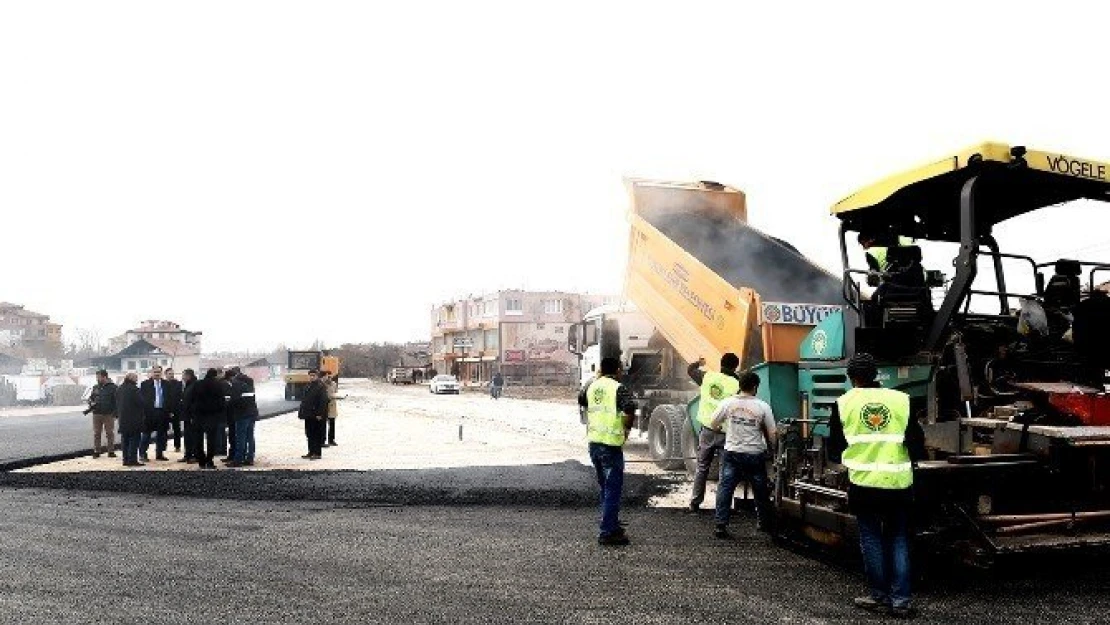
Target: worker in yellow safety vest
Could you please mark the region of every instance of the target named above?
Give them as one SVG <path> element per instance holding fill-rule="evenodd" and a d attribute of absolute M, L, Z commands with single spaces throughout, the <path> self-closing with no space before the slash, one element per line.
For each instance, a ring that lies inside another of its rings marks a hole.
<path fill-rule="evenodd" d="M 852 357 L 847 366 L 847 373 L 853 387 L 837 400 L 830 421 L 829 455 L 832 460 L 841 462 L 848 471 L 850 485 L 848 495 L 849 507 L 857 520 L 864 565 L 870 588 L 870 595 L 854 599 L 855 606 L 871 611 L 885 610 L 898 617 L 912 617 L 910 588 L 909 529 L 913 498 L 912 491 L 914 462 L 925 457 L 924 435 L 920 425 L 912 418 L 909 394 L 896 390 L 883 388 L 877 383 L 878 371 L 875 359 L 869 354 L 861 353 Z"/>
<path fill-rule="evenodd" d="M 890 268 L 887 258 L 888 251 L 890 246 L 883 245 L 879 245 L 879 237 L 872 233 L 860 233 L 856 239 L 869 258 L 869 266 L 873 269 L 881 273 L 887 272 Z M 897 239 L 897 246 L 903 247 L 913 245 L 915 241 L 911 237 L 899 236 Z"/>
<path fill-rule="evenodd" d="M 598 543 L 602 545 L 622 546 L 630 543 L 619 519 L 619 513 L 624 472 L 623 446 L 633 423 L 636 407 L 630 390 L 618 382 L 620 371 L 620 361 L 615 358 L 604 358 L 601 362 L 600 375 L 581 390 L 578 400 L 579 405 L 587 409 L 587 434 L 590 458 L 594 466 L 601 495 L 601 519 Z"/>
<path fill-rule="evenodd" d="M 740 381 L 737 372 L 740 361 L 735 353 L 725 353 L 720 360 L 720 372 L 702 371 L 706 359 L 702 358 L 688 367 L 688 375 L 699 385 L 700 391 L 697 419 L 700 428 L 698 440 L 697 467 L 694 479 L 692 496 L 687 509 L 688 512 L 697 513 L 704 499 L 706 483 L 711 464 L 724 448 L 726 436 L 722 430 L 713 426 L 713 416 L 721 402 L 725 399 L 736 395 L 740 389 Z"/>

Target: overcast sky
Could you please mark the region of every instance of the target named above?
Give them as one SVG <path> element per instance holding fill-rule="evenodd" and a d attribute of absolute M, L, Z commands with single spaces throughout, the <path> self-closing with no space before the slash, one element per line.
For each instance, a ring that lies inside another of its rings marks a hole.
<path fill-rule="evenodd" d="M 206 349 L 426 338 L 430 305 L 458 294 L 511 287 L 619 292 L 627 246 L 623 176 L 719 180 L 747 191 L 750 220 L 835 271 L 839 263 L 830 204 L 877 178 L 989 138 L 1110 161 L 1105 42 L 1106 9 L 1056 2 L 1025 11 L 1016 3 L 928 2 L 928 11 L 910 11 L 901 3 L 775 3 L 521 2 L 9 2 L 0 4 L 0 203 L 4 221 L 0 297 L 51 315 L 67 329 L 96 328 L 105 338 L 148 318 L 170 318 L 205 333 Z M 1078 249 L 1110 257 L 1108 219 L 1088 208 L 1088 224 L 1039 223 L 1027 231 L 1042 254 Z"/>

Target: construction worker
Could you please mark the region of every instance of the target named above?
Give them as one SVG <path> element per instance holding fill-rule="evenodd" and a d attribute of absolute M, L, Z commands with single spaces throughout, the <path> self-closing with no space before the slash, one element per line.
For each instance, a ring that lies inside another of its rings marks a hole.
<path fill-rule="evenodd" d="M 749 371 L 740 377 L 740 394 L 723 400 L 713 415 L 712 426 L 725 428 L 726 442 L 721 458 L 722 470 L 716 498 L 715 537 L 724 539 L 731 538 L 728 529 L 736 486 L 740 479 L 745 479 L 753 488 L 758 521 L 757 530 L 770 532 L 773 518 L 769 495 L 770 491 L 766 470 L 768 452 L 773 452 L 777 437 L 777 427 L 771 405 L 756 397 L 761 381 L 757 374 Z"/>
<path fill-rule="evenodd" d="M 857 237 L 857 241 L 864 250 L 868 258 L 868 263 L 871 268 L 881 273 L 887 272 L 890 267 L 887 258 L 887 254 L 890 246 L 886 245 L 879 245 L 880 237 L 874 233 L 861 232 Z M 914 244 L 914 239 L 909 237 L 899 236 L 896 240 L 896 245 L 902 247 L 909 246 Z"/>
<path fill-rule="evenodd" d="M 725 442 L 725 433 L 712 425 L 712 418 L 721 401 L 738 393 L 740 386 L 739 378 L 736 371 L 740 363 L 739 357 L 732 353 L 725 353 L 720 360 L 720 372 L 702 371 L 701 368 L 705 366 L 705 359 L 701 358 L 689 366 L 688 375 L 701 387 L 697 420 L 701 426 L 697 456 L 697 469 L 695 475 L 692 494 L 687 511 L 697 513 L 704 498 L 706 482 L 711 464 L 723 449 Z"/>
<path fill-rule="evenodd" d="M 617 381 L 620 373 L 620 361 L 615 358 L 604 358 L 601 362 L 600 376 L 583 389 L 579 396 L 579 405 L 587 408 L 589 453 L 595 469 L 600 491 L 601 522 L 598 543 L 602 545 L 615 546 L 629 545 L 629 540 L 619 521 L 619 513 L 624 471 L 623 446 L 632 425 L 636 407 L 629 390 Z"/>
<path fill-rule="evenodd" d="M 871 612 L 885 610 L 893 616 L 907 618 L 914 616 L 910 592 L 909 522 L 913 499 L 913 462 L 925 458 L 924 433 L 910 413 L 910 397 L 905 392 L 882 388 L 877 382 L 878 371 L 876 361 L 870 354 L 861 353 L 852 357 L 846 370 L 853 388 L 837 400 L 830 421 L 829 455 L 832 460 L 841 462 L 849 471 L 849 507 L 857 519 L 864 565 L 871 595 L 855 598 L 854 605 Z"/>

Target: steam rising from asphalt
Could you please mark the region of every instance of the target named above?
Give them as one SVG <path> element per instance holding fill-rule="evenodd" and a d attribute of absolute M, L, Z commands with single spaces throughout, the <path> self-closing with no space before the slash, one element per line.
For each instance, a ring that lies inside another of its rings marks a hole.
<path fill-rule="evenodd" d="M 742 223 L 733 217 L 708 211 L 655 211 L 642 213 L 648 222 L 734 286 L 751 288 L 757 292 L 763 301 L 840 305 L 844 303 L 841 280 L 808 260 L 782 242 Z"/>

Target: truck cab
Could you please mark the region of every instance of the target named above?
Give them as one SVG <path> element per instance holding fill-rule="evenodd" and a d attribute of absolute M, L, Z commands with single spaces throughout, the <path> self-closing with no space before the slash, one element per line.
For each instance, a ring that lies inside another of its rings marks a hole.
<path fill-rule="evenodd" d="M 671 395 L 676 364 L 681 368 L 685 363 L 677 362 L 673 349 L 659 335 L 655 326 L 632 303 L 601 306 L 588 311 L 583 320 L 571 326 L 568 337 L 568 350 L 578 356 L 578 387 L 584 387 L 595 379 L 602 359 L 610 357 L 616 358 L 621 362 L 622 376 L 621 381 L 631 389 L 639 404 L 638 412 L 646 418 L 655 404 Z M 644 425 L 638 416 L 636 427 L 642 430 Z"/>

